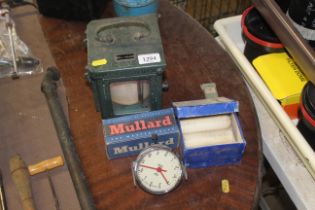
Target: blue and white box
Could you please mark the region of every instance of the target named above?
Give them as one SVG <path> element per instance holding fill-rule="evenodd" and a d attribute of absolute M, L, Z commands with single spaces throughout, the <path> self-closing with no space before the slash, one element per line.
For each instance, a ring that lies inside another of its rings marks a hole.
<path fill-rule="evenodd" d="M 111 159 L 129 156 L 138 154 L 143 149 L 153 144 L 159 144 L 168 146 L 171 148 L 177 148 L 179 144 L 180 133 L 175 118 L 173 108 L 148 112 L 103 120 L 103 128 L 105 139 L 106 149 L 108 158 Z"/>
<path fill-rule="evenodd" d="M 213 166 L 218 166 L 240 162 L 244 152 L 246 145 L 242 130 L 237 113 L 239 110 L 239 102 L 222 97 L 218 97 L 214 99 L 208 99 L 180 102 L 174 102 L 173 104 L 180 129 L 182 137 L 181 144 L 181 150 L 185 166 L 188 167 L 195 168 Z"/>

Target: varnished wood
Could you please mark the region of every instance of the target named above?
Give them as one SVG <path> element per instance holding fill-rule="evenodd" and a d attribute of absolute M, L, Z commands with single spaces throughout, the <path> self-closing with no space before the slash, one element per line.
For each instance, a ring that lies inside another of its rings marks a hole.
<path fill-rule="evenodd" d="M 240 101 L 240 118 L 247 144 L 246 150 L 241 163 L 235 165 L 188 170 L 188 179 L 177 189 L 169 194 L 162 196 L 155 196 L 147 194 L 134 186 L 130 169 L 131 163 L 136 157 L 123 158 L 109 161 L 106 156 L 100 113 L 96 112 L 91 89 L 84 77 L 87 56 L 84 42 L 86 22 L 68 22 L 61 20 L 42 17 L 41 24 L 53 55 L 62 75 L 68 97 L 70 124 L 74 139 L 97 209 L 203 209 L 242 209 L 246 210 L 255 208 L 258 200 L 260 186 L 261 140 L 254 108 L 248 91 L 237 67 L 206 30 L 190 17 L 165 1 L 160 2 L 160 15 L 159 24 L 167 63 L 166 78 L 169 85 L 169 90 L 163 93 L 163 101 L 164 107 L 170 107 L 170 102 L 205 98 L 199 86 L 202 83 L 215 82 L 220 96 L 224 96 Z M 221 191 L 221 179 L 228 179 L 230 184 L 230 192 L 226 194 Z M 109 16 L 113 13 L 108 12 L 104 15 Z M 111 4 L 108 4 L 108 9 L 111 10 Z"/>

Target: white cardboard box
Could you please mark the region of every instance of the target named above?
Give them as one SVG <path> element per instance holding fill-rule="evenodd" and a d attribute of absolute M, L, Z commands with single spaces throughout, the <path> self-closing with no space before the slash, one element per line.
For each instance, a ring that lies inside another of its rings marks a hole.
<path fill-rule="evenodd" d="M 315 182 L 314 178 L 315 170 L 315 156 L 313 151 L 287 115 L 272 95 L 252 66 L 243 54 L 244 44 L 241 35 L 241 15 L 217 20 L 214 26 L 219 35 L 220 42 L 234 60 L 239 67 L 250 87 L 259 117 L 263 140 L 263 151 L 265 156 L 268 160 L 298 209 L 312 209 L 315 205 Z"/>

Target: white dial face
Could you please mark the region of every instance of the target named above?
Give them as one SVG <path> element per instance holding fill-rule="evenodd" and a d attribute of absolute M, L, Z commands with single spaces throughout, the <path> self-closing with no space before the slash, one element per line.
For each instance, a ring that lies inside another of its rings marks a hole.
<path fill-rule="evenodd" d="M 145 189 L 145 190 L 154 194 L 163 194 L 169 192 L 177 186 L 181 180 L 183 175 L 183 171 L 179 160 L 177 156 L 168 149 L 160 148 L 154 148 L 156 149 L 151 149 L 144 153 L 140 157 L 137 162 L 135 170 L 135 175 L 139 185 Z"/>

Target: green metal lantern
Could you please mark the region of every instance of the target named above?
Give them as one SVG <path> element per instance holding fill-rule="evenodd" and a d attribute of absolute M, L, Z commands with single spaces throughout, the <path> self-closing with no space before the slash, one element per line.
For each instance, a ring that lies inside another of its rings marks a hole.
<path fill-rule="evenodd" d="M 160 109 L 162 105 L 162 101 L 161 97 L 162 91 L 162 76 L 166 66 L 160 34 L 157 21 L 157 15 L 153 15 L 111 18 L 91 21 L 88 25 L 87 30 L 88 62 L 87 69 L 87 77 L 92 87 L 97 111 L 101 112 L 102 118 L 106 118 Z"/>

